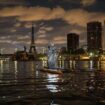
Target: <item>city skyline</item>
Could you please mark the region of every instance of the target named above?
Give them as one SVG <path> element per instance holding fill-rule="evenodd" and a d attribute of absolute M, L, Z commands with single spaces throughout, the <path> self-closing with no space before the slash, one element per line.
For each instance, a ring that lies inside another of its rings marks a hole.
<path fill-rule="evenodd" d="M 35 31 L 35 39 L 36 47 L 41 47 L 46 46 L 51 42 L 55 43 L 57 47 L 58 46 L 66 46 L 67 44 L 67 34 L 70 33 L 75 33 L 79 35 L 80 39 L 80 46 L 87 43 L 86 39 L 87 37 L 86 26 L 87 22 L 93 21 L 97 21 L 102 22 L 102 26 L 104 24 L 105 16 L 105 1 L 103 0 L 45 0 L 47 1 L 41 0 L 37 0 L 39 1 L 33 0 L 0 0 L 0 48 L 5 48 L 4 51 L 9 53 L 13 52 L 15 48 L 22 49 L 24 45 L 28 47 L 29 48 L 31 41 L 31 30 L 32 22 L 34 23 Z"/>

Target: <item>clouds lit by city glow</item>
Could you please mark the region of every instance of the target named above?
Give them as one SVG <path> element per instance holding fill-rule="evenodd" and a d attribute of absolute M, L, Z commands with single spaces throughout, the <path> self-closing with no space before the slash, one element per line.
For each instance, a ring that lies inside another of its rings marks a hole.
<path fill-rule="evenodd" d="M 4 0 L 0 0 L 0 8 L 1 6 L 0 13 L 0 46 L 1 48 L 4 47 L 7 49 L 7 44 L 14 48 L 13 46 L 19 46 L 23 45 L 24 46 L 26 41 L 26 46 L 29 47 L 30 43 L 31 29 L 31 25 L 32 21 L 34 23 L 35 31 L 35 36 L 36 46 L 41 46 L 39 47 L 47 46 L 47 45 L 50 41 L 54 42 L 57 46 L 66 46 L 66 38 L 68 33 L 71 32 L 76 32 L 80 37 L 80 45 L 87 43 L 86 42 L 86 23 L 90 21 L 99 21 L 103 22 L 105 19 L 105 6 L 102 5 L 105 3 L 105 2 L 100 0 L 47 0 L 42 2 L 41 0 L 37 1 L 30 0 L 24 1 L 26 0 L 8 0 L 10 1 Z M 7 37 L 10 36 L 9 38 Z M 56 2 L 56 6 L 55 4 Z M 68 5 L 69 3 L 69 7 Z"/>

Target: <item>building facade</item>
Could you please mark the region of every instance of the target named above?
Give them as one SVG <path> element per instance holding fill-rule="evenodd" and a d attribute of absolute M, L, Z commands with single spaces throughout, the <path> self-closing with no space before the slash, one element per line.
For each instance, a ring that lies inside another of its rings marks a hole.
<path fill-rule="evenodd" d="M 79 35 L 75 33 L 69 33 L 67 36 L 67 51 L 70 52 L 68 53 L 73 52 L 79 48 Z"/>
<path fill-rule="evenodd" d="M 95 22 L 91 22 L 87 23 L 87 41 L 88 51 L 101 51 L 102 49 L 102 26 L 101 22 L 93 21 Z"/>
<path fill-rule="evenodd" d="M 102 40 L 102 47 L 105 52 L 105 19 L 104 21 L 103 29 Z"/>

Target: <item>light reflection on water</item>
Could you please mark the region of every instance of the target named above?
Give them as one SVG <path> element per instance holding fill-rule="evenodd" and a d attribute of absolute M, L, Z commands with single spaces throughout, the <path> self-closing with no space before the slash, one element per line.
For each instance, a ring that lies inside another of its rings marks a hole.
<path fill-rule="evenodd" d="M 66 61 L 60 60 L 58 61 L 58 65 L 56 65 L 60 68 L 71 69 L 83 69 L 88 70 L 99 69 L 104 70 L 105 68 L 105 61 L 96 61 L 92 60 L 88 61 L 78 61 L 70 60 Z M 47 67 L 47 61 L 43 61 L 42 64 L 44 67 Z"/>
<path fill-rule="evenodd" d="M 99 61 L 101 62 L 93 61 L 68 61 L 64 62 L 64 61 L 59 63 L 59 67 L 67 69 L 77 71 L 75 72 L 65 73 L 62 75 L 55 75 L 44 73 L 41 72 L 36 69 L 38 63 L 41 68 L 41 62 L 21 62 L 5 60 L 0 60 L 0 103 L 3 104 L 7 103 L 7 102 L 12 105 L 16 105 L 15 104 L 19 105 L 22 103 L 26 103 L 30 105 L 68 105 L 69 102 L 72 105 L 74 105 L 74 101 L 76 100 L 69 101 L 72 99 L 72 95 L 78 95 L 96 97 L 101 97 L 104 99 L 105 97 L 103 96 L 105 89 L 105 61 Z M 75 105 L 81 105 L 81 103 L 85 100 L 81 100 L 79 97 L 78 99 L 80 104 L 76 104 L 75 102 Z M 85 103 L 84 105 L 86 104 L 86 100 Z M 94 105 L 94 104 L 95 103 L 91 104 Z M 82 72 L 85 71 L 87 72 Z"/>
<path fill-rule="evenodd" d="M 102 70 L 105 70 L 105 61 L 101 61 L 99 65 Z"/>
<path fill-rule="evenodd" d="M 50 83 L 59 82 L 60 78 L 59 79 L 59 75 L 55 75 L 47 74 L 47 79 L 49 83 L 52 82 Z M 46 88 L 52 92 L 59 92 L 60 91 L 60 87 L 59 89 L 58 85 L 50 84 L 45 86 L 48 87 Z"/>

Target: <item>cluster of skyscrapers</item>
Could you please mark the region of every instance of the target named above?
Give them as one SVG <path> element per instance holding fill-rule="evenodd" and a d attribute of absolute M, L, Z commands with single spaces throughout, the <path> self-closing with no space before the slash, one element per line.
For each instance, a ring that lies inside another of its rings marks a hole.
<path fill-rule="evenodd" d="M 105 28 L 104 29 L 105 26 L 102 26 L 102 23 L 97 21 L 95 21 L 87 23 L 87 51 L 101 51 L 105 48 L 105 44 L 104 40 L 105 34 L 104 30 Z M 79 35 L 75 33 L 69 33 L 67 36 L 67 48 L 68 52 L 71 52 L 77 50 L 79 47 Z"/>

